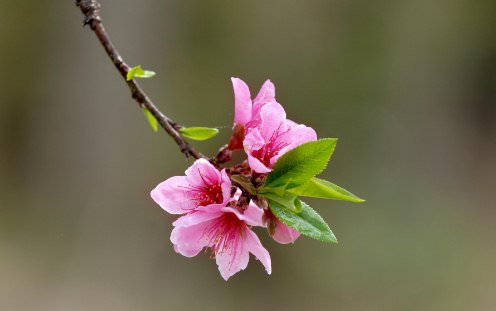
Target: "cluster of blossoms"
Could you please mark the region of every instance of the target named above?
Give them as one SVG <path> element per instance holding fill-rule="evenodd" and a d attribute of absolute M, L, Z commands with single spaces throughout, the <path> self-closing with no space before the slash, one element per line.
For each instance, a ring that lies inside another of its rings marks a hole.
<path fill-rule="evenodd" d="M 209 249 L 218 266 L 220 273 L 225 280 L 247 267 L 251 253 L 262 263 L 268 274 L 271 274 L 271 257 L 251 228 L 264 227 L 275 241 L 282 244 L 293 243 L 301 234 L 324 242 L 337 243 L 337 239 L 323 218 L 309 206 L 301 201 L 299 197 L 309 197 L 360 202 L 364 202 L 348 191 L 328 181 L 316 177 L 324 170 L 335 148 L 337 138 L 322 138 L 318 140 L 315 131 L 311 128 L 287 119 L 284 109 L 275 99 L 275 89 L 270 79 L 266 81 L 256 97 L 252 99 L 248 85 L 238 78 L 232 78 L 235 98 L 235 112 L 233 132 L 228 144 L 222 147 L 214 158 L 206 159 L 189 145 L 183 138 L 198 140 L 208 139 L 218 134 L 218 129 L 203 127 L 184 127 L 172 122 L 157 109 L 135 82 L 134 78 L 150 78 L 156 73 L 144 70 L 139 66 L 128 68 L 126 64 L 116 64 L 119 68 L 126 67 L 121 73 L 126 78 L 135 98 L 144 112 L 151 127 L 157 132 L 159 123 L 174 139 L 186 157 L 192 156 L 197 159 L 186 171 L 184 176 L 175 176 L 164 181 L 151 191 L 152 199 L 170 214 L 181 215 L 173 224 L 171 239 L 175 251 L 187 257 L 194 257 L 204 249 Z M 108 39 L 108 35 L 101 26 L 95 1 L 76 1 L 85 15 L 85 24 L 90 24 L 102 43 Z M 228 167 L 224 164 L 231 161 L 231 154 L 238 150 L 243 150 L 248 158 L 241 163 Z M 104 46 L 113 60 L 118 53 L 113 46 Z"/>
<path fill-rule="evenodd" d="M 294 122 L 286 118 L 286 114 L 283 108 L 275 99 L 275 89 L 273 83 L 267 79 L 256 97 L 252 100 L 249 89 L 245 82 L 237 78 L 232 78 L 235 98 L 235 112 L 233 134 L 229 142 L 216 159 L 230 160 L 230 152 L 243 149 L 248 159 L 241 164 L 219 170 L 219 163 L 214 160 L 198 159 L 186 170 L 185 175 L 172 177 L 159 184 L 151 193 L 152 199 L 170 214 L 182 215 L 173 224 L 174 228 L 170 238 L 175 251 L 187 257 L 195 256 L 207 247 L 215 259 L 222 277 L 226 280 L 239 271 L 247 268 L 250 252 L 263 264 L 268 274 L 271 274 L 271 257 L 251 228 L 264 226 L 275 241 L 283 244 L 292 243 L 299 237 L 300 233 L 282 222 L 272 213 L 266 201 L 250 194 L 233 176 L 243 176 L 255 186 L 262 183 L 277 161 L 283 154 L 306 142 L 317 140 L 317 135 L 312 128 Z"/>

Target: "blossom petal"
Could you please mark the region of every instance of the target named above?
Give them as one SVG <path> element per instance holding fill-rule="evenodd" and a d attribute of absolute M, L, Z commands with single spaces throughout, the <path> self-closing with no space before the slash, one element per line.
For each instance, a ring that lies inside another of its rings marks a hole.
<path fill-rule="evenodd" d="M 279 220 L 277 220 L 275 231 L 272 237 L 275 241 L 281 244 L 295 243 L 296 239 L 300 236 L 300 233 L 294 229 L 288 226 Z"/>
<path fill-rule="evenodd" d="M 236 273 L 246 268 L 248 264 L 249 260 L 249 252 L 247 248 L 244 244 L 240 236 L 238 240 L 232 240 L 228 242 L 232 243 L 228 246 L 225 246 L 224 250 L 216 254 L 216 262 L 221 275 L 226 281 L 232 276 Z M 251 231 L 245 226 L 243 232 Z"/>
<path fill-rule="evenodd" d="M 258 94 L 254 100 L 253 103 L 253 114 L 256 114 L 261 107 L 262 106 L 267 103 L 275 101 L 275 87 L 273 83 L 269 80 L 266 80 L 262 86 Z"/>
<path fill-rule="evenodd" d="M 265 143 L 265 141 L 260 132 L 256 127 L 248 133 L 245 138 L 244 143 L 244 148 L 246 153 L 248 157 L 248 161 L 249 165 L 252 169 L 258 173 L 267 173 L 271 171 L 271 169 L 266 167 L 264 164 L 252 155 L 252 152 L 257 150 L 263 147 Z"/>
<path fill-rule="evenodd" d="M 223 212 L 234 213 L 237 217 L 239 219 L 247 224 L 251 226 L 256 226 L 265 227 L 263 220 L 264 211 L 253 203 L 251 201 L 247 208 L 242 213 L 236 208 L 229 206 L 224 207 L 221 209 Z"/>
<path fill-rule="evenodd" d="M 244 243 L 250 253 L 252 253 L 264 266 L 266 271 L 270 275 L 272 271 L 271 268 L 271 260 L 270 255 L 266 249 L 262 245 L 258 237 L 252 230 L 249 229 L 244 232 L 246 233 L 245 237 L 245 241 Z"/>
<path fill-rule="evenodd" d="M 295 148 L 300 145 L 307 142 L 317 140 L 317 135 L 314 129 L 301 124 L 289 125 L 294 122 L 286 120 L 285 124 L 289 129 L 278 137 L 279 140 L 285 142 L 285 147 L 280 150 L 276 156 L 272 157 L 270 161 L 270 165 L 273 166 L 277 161 L 280 157 L 290 150 Z"/>
<path fill-rule="evenodd" d="M 240 124 L 244 125 L 249 122 L 252 116 L 252 105 L 251 96 L 248 85 L 242 80 L 238 78 L 231 78 L 233 86 L 235 98 L 235 113 L 234 124 Z"/>
<path fill-rule="evenodd" d="M 182 176 L 174 176 L 159 184 L 156 188 L 152 190 L 150 194 L 153 200 L 162 208 L 170 214 L 183 214 L 193 210 L 196 206 L 194 201 L 192 200 L 190 192 L 188 190 L 189 184 L 186 177 Z"/>
<path fill-rule="evenodd" d="M 173 226 L 178 227 L 185 227 L 194 225 L 219 217 L 223 213 L 221 209 L 223 208 L 223 204 L 212 204 L 207 206 L 198 208 L 198 209 L 183 216 L 179 218 L 173 222 Z"/>
<path fill-rule="evenodd" d="M 278 130 L 282 125 L 286 118 L 286 114 L 283 108 L 279 103 L 275 102 L 271 102 L 262 107 L 260 111 L 261 122 L 260 127 L 260 132 L 262 136 L 266 141 L 270 139 Z"/>
<path fill-rule="evenodd" d="M 263 216 L 264 214 L 263 210 L 252 202 L 250 202 L 250 203 L 244 212 L 242 220 L 246 223 L 251 226 L 254 226 L 265 227 L 265 225 L 263 221 Z"/>
<path fill-rule="evenodd" d="M 245 151 L 248 153 L 252 151 L 257 150 L 263 147 L 265 143 L 265 141 L 261 134 L 259 130 L 255 128 L 255 129 L 252 130 L 246 135 L 243 143 Z"/>
<path fill-rule="evenodd" d="M 209 221 L 201 222 L 195 225 L 187 226 L 175 227 L 172 231 L 170 239 L 174 246 L 174 250 L 184 256 L 189 257 L 193 257 L 197 255 L 204 247 L 208 246 L 208 237 L 205 233 L 205 231 L 211 224 L 214 220 Z"/>
<path fill-rule="evenodd" d="M 254 157 L 250 154 L 248 154 L 248 163 L 251 169 L 252 169 L 256 172 L 262 174 L 271 172 L 272 169 L 271 169 L 267 167 L 260 161 L 256 158 Z"/>
<path fill-rule="evenodd" d="M 221 185 L 223 197 L 223 203 L 227 203 L 230 199 L 231 194 L 231 190 L 232 184 L 230 179 L 226 172 L 226 168 L 221 171 L 221 178 L 222 182 Z"/>
<path fill-rule="evenodd" d="M 195 161 L 185 172 L 189 182 L 195 186 L 199 186 L 212 185 L 219 184 L 221 180 L 220 172 L 207 160 L 202 158 Z"/>

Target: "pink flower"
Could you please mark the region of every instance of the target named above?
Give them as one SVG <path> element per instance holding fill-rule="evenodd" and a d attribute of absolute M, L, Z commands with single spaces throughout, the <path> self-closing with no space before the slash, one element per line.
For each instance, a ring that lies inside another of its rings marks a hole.
<path fill-rule="evenodd" d="M 252 170 L 258 173 L 269 173 L 276 162 L 284 153 L 306 142 L 317 140 L 317 135 L 313 129 L 286 119 L 286 114 L 283 108 L 275 99 L 275 88 L 269 79 L 265 82 L 256 98 L 252 101 L 249 89 L 245 82 L 237 78 L 232 78 L 233 87 L 235 95 L 235 134 L 231 140 L 230 147 L 234 150 L 241 147 L 241 140 L 248 157 L 248 163 Z M 299 237 L 300 233 L 276 219 L 276 226 L 273 236 L 274 240 L 282 244 L 292 243 Z M 241 128 L 241 134 L 236 133 Z"/>
<path fill-rule="evenodd" d="M 261 107 L 259 113 L 259 122 L 256 127 L 248 129 L 243 143 L 246 154 L 247 152 L 249 166 L 257 173 L 267 173 L 271 171 L 272 167 L 281 156 L 288 151 L 306 142 L 317 140 L 317 135 L 313 129 L 286 119 L 286 114 L 282 106 L 276 102 L 270 102 Z"/>
<path fill-rule="evenodd" d="M 151 192 L 151 196 L 155 202 L 161 206 L 166 211 L 171 214 L 184 214 L 195 210 L 201 206 L 207 206 L 214 205 L 225 206 L 230 199 L 231 187 L 231 182 L 224 169 L 220 172 L 210 163 L 204 159 L 194 161 L 193 165 L 186 170 L 186 176 L 178 176 L 172 177 L 161 183 Z"/>
<path fill-rule="evenodd" d="M 235 116 L 234 121 L 235 125 L 242 125 L 246 128 L 257 126 L 260 121 L 259 112 L 262 107 L 268 103 L 275 102 L 275 88 L 273 84 L 270 80 L 266 80 L 255 99 L 252 101 L 249 88 L 245 82 L 238 78 L 231 78 L 233 86 L 235 98 Z"/>
<path fill-rule="evenodd" d="M 249 226 L 263 226 L 262 217 L 263 211 L 251 203 L 243 213 L 230 206 L 212 205 L 200 208 L 193 212 L 181 217 L 173 223 L 174 227 L 171 236 L 171 240 L 177 252 L 187 257 L 195 257 L 203 248 L 210 248 L 215 259 L 222 277 L 227 280 L 236 273 L 246 268 L 249 260 L 249 253 L 253 254 L 264 266 L 268 274 L 271 274 L 271 261 L 269 253 L 262 245 L 259 239 Z"/>

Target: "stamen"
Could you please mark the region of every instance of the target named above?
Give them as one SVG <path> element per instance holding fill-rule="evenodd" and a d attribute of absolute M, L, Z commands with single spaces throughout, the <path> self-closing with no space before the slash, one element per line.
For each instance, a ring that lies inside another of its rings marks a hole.
<path fill-rule="evenodd" d="M 223 196 L 221 184 L 221 181 L 207 181 L 201 173 L 200 175 L 204 184 L 203 186 L 194 185 L 190 184 L 187 186 L 180 186 L 178 187 L 186 189 L 196 203 L 197 206 L 206 206 L 212 204 L 219 204 L 223 202 Z"/>
<path fill-rule="evenodd" d="M 289 128 L 282 130 L 283 122 L 277 128 L 271 135 L 262 148 L 253 152 L 252 151 L 252 155 L 261 161 L 266 167 L 270 166 L 270 159 L 275 156 L 284 148 L 290 144 L 284 141 L 278 141 L 281 136 L 289 132 Z"/>
<path fill-rule="evenodd" d="M 238 255 L 239 244 L 245 228 L 246 226 L 244 222 L 237 218 L 236 214 L 230 213 L 225 213 L 209 226 L 205 230 L 205 234 L 207 235 L 209 240 L 208 244 L 211 249 L 211 258 L 215 258 L 215 256 L 227 252 L 233 257 L 229 265 L 232 265 Z"/>

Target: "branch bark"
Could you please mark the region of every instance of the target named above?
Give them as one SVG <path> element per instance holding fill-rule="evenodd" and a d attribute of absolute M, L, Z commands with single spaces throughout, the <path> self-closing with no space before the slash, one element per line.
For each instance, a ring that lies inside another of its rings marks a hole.
<path fill-rule="evenodd" d="M 95 0 L 76 0 L 76 4 L 81 10 L 84 16 L 84 26 L 88 25 L 93 31 L 104 48 L 106 52 L 117 69 L 126 82 L 131 92 L 132 96 L 141 108 L 145 108 L 149 110 L 161 126 L 176 143 L 186 158 L 192 157 L 196 159 L 205 157 L 188 144 L 179 133 L 182 126 L 173 121 L 161 112 L 155 105 L 134 79 L 127 81 L 127 73 L 131 68 L 125 62 L 111 41 L 109 36 L 104 27 L 100 15 L 100 11 L 101 5 Z"/>

